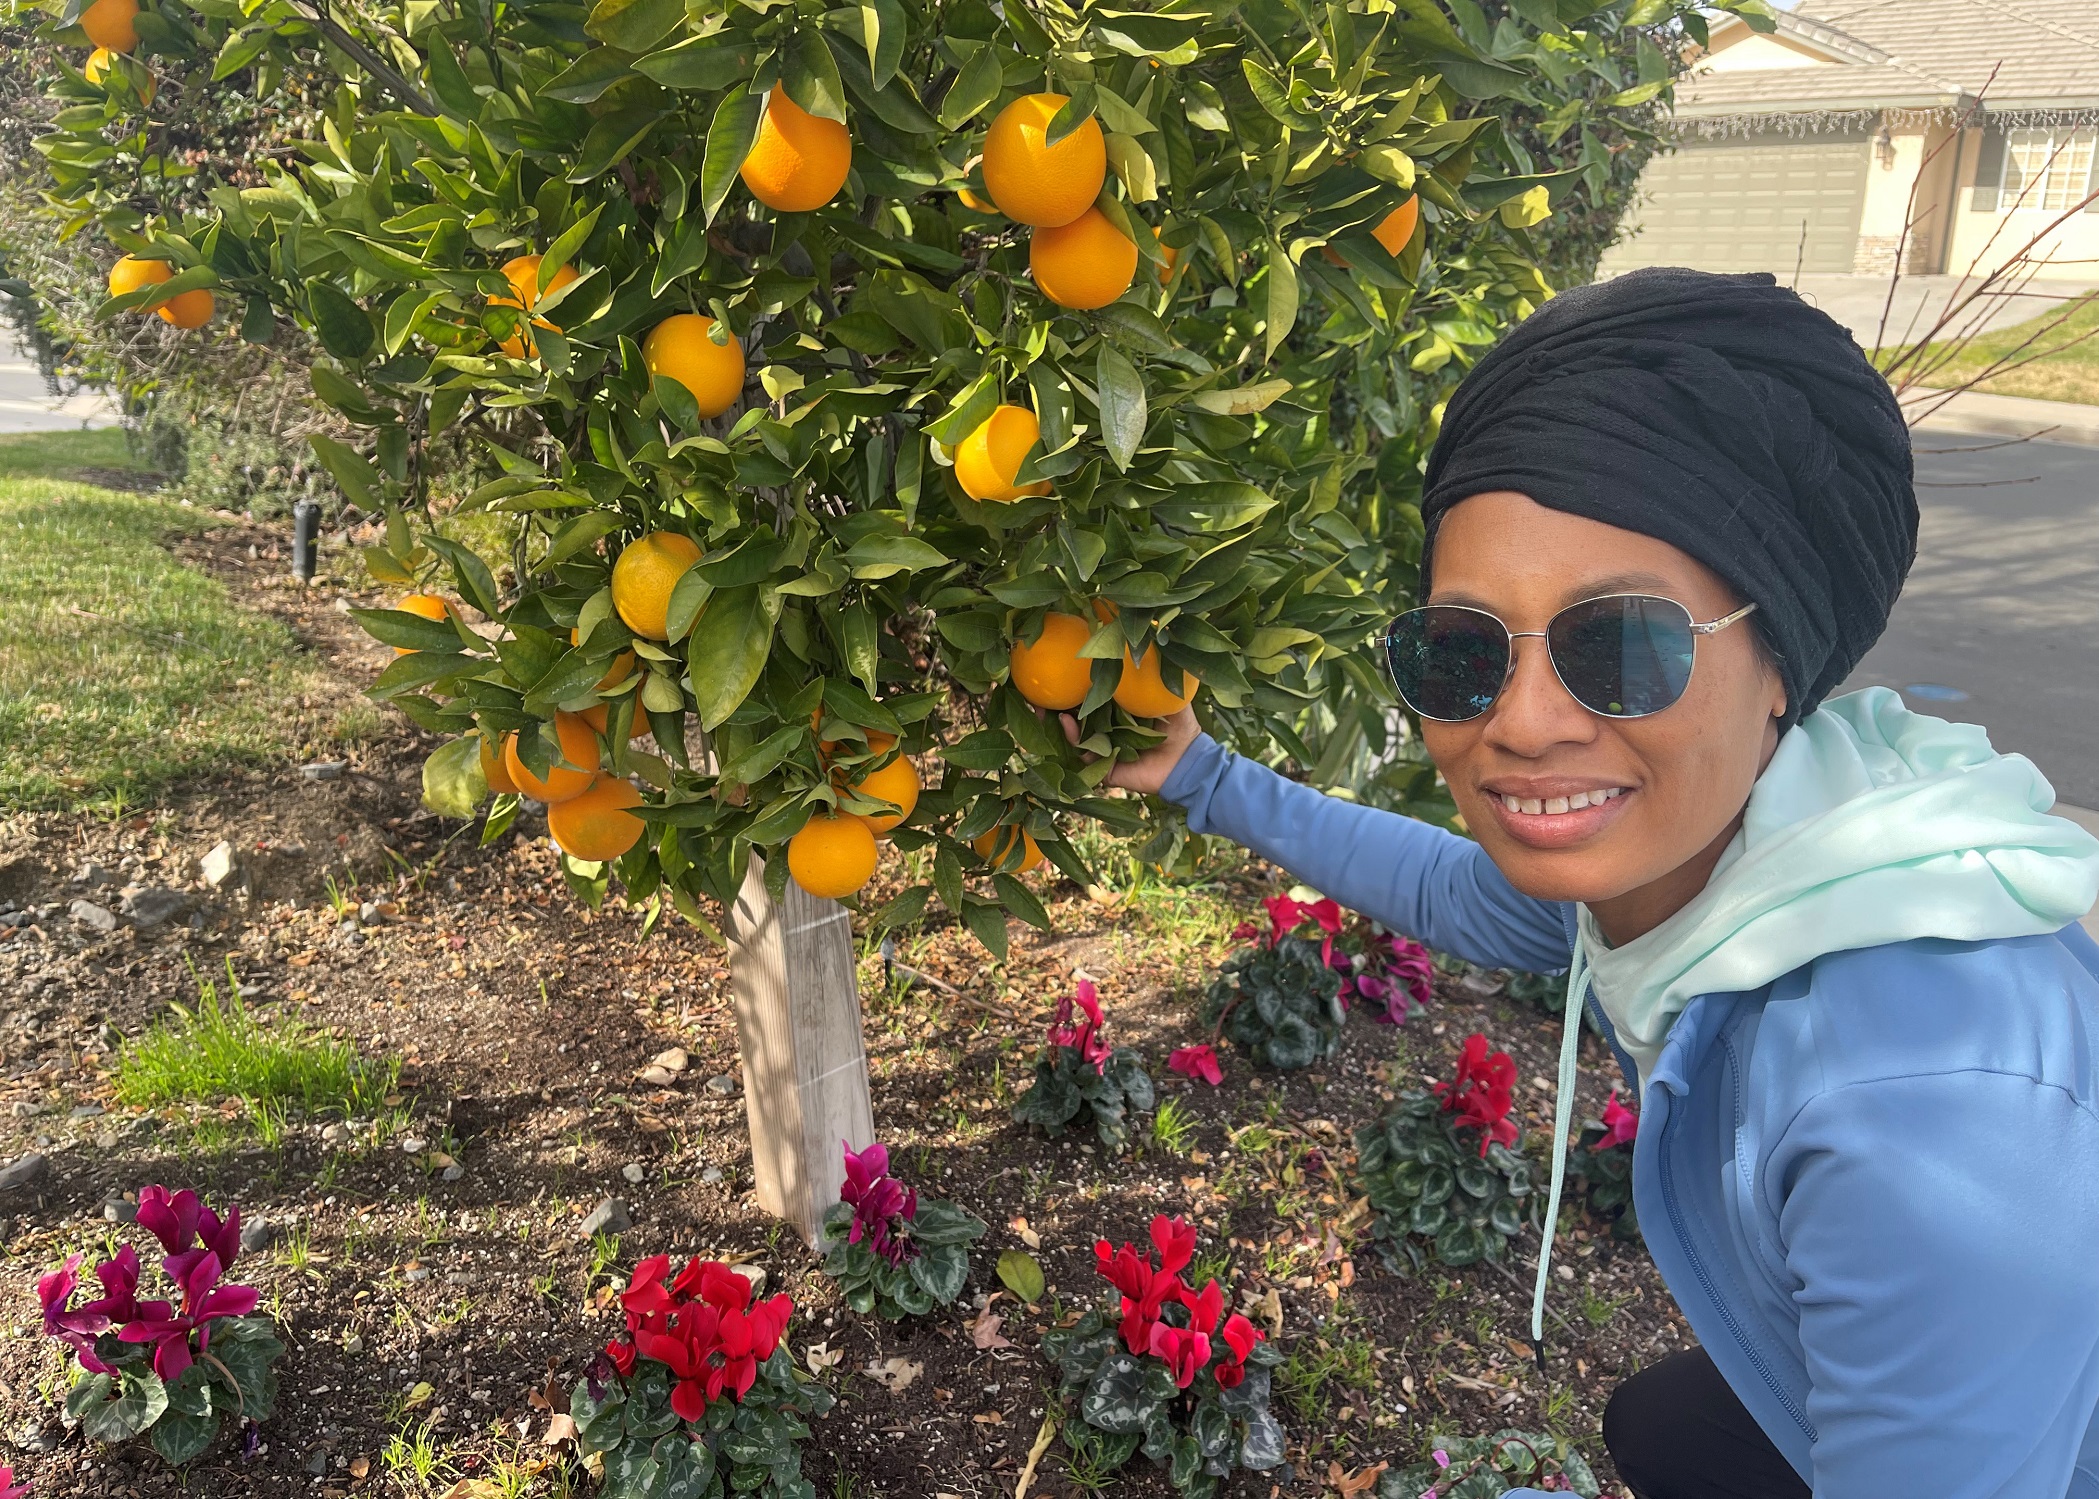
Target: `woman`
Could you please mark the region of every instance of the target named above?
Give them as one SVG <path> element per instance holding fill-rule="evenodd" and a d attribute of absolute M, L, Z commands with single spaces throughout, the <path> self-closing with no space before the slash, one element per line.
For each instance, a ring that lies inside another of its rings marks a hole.
<path fill-rule="evenodd" d="M 1656 270 L 1564 294 L 1483 359 L 1453 398 L 1424 480 L 1423 608 L 1400 618 L 1383 645 L 1475 842 L 1295 785 L 1200 735 L 1191 713 L 1168 722 L 1166 742 L 1113 777 L 1186 806 L 1193 829 L 1227 835 L 1383 923 L 1483 965 L 1570 972 L 1569 1007 L 1588 1002 L 1644 1101 L 1633 1189 L 1648 1248 L 1702 1345 L 1632 1376 L 1613 1394 L 1603 1434 L 1622 1475 L 1642 1499 L 2099 1495 L 2099 950 L 2075 923 L 2099 895 L 2099 841 L 2048 813 L 2053 792 L 2024 758 L 1993 754 L 1981 729 L 1912 714 L 1885 688 L 1825 700 L 1879 636 L 1914 554 L 1917 520 L 1907 433 L 1888 389 L 1843 330 L 1768 278 Z M 1565 1161 L 1573 1030 L 1563 1056 L 1555 1161 Z"/>

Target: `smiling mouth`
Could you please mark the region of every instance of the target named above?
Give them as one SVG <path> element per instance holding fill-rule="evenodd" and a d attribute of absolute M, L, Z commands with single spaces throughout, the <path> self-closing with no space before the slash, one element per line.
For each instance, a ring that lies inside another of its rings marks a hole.
<path fill-rule="evenodd" d="M 1598 806 L 1624 795 L 1629 788 L 1613 787 L 1575 793 L 1570 796 L 1539 799 L 1529 799 L 1503 794 L 1492 794 L 1508 812 L 1532 816 L 1557 816 Z"/>

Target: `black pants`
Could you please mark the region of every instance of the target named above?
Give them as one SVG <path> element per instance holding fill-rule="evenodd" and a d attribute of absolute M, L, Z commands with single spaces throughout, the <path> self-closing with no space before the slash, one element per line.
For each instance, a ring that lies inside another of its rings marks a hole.
<path fill-rule="evenodd" d="M 1811 1499 L 1811 1491 L 1760 1428 L 1701 1348 L 1673 1354 L 1618 1385 L 1607 1406 L 1603 1423 L 1603 1439 L 1623 1480 L 1640 1499 Z"/>

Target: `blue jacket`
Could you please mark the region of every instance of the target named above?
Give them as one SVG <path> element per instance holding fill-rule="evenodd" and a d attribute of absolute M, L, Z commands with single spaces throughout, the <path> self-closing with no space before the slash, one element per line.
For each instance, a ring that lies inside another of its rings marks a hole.
<path fill-rule="evenodd" d="M 1702 1345 L 1762 1428 L 1821 1499 L 2099 1499 L 2099 947 L 2075 925 L 2055 935 L 1974 943 L 1921 940 L 1824 955 L 1756 991 L 1701 995 L 1676 1019 L 1647 1085 L 1634 1165 L 1634 1199 L 1651 1256 Z M 1191 828 L 1240 842 L 1336 900 L 1435 947 L 1487 966 L 1556 972 L 1569 964 L 1575 909 L 1518 893 L 1475 843 L 1413 820 L 1329 797 L 1225 751 L 1205 735 L 1185 755 L 1162 794 L 1186 807 Z"/>

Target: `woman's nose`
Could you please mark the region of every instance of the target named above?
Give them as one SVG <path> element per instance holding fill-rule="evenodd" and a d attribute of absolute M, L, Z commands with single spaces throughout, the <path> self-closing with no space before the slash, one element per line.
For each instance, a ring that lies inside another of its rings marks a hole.
<path fill-rule="evenodd" d="M 1524 758 L 1535 758 L 1558 744 L 1586 742 L 1595 737 L 1595 718 L 1572 697 L 1555 673 L 1544 638 L 1526 635 L 1513 640 L 1511 672 L 1484 728 L 1484 736 L 1494 744 Z"/>

